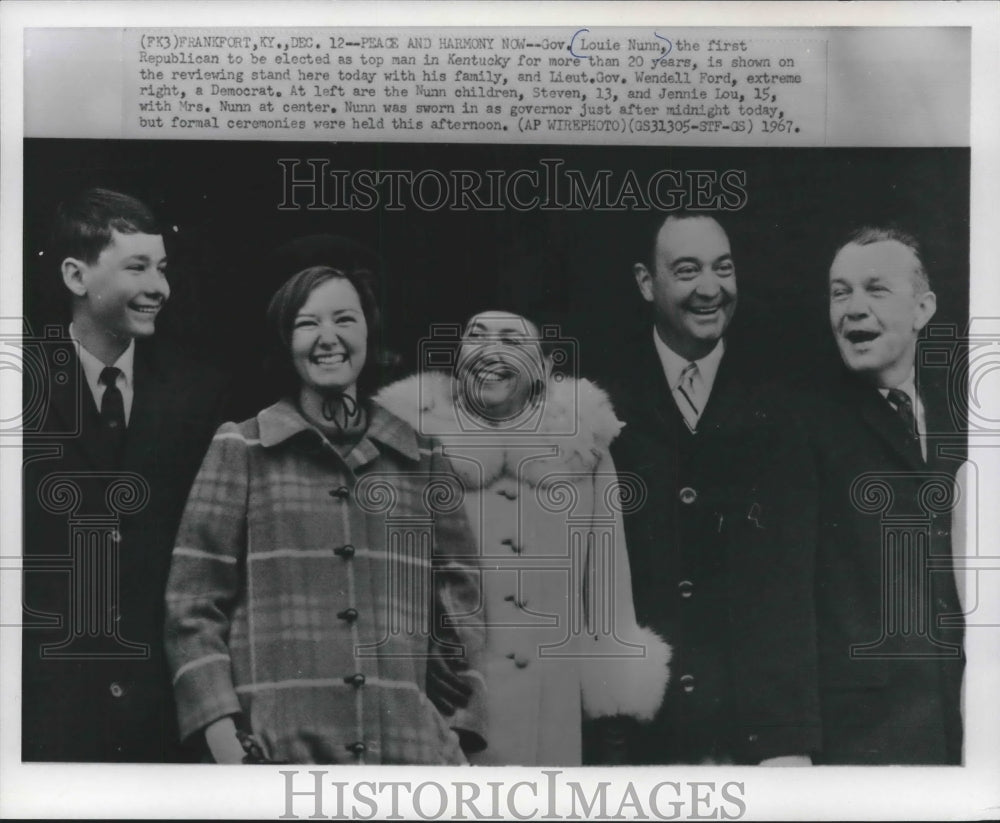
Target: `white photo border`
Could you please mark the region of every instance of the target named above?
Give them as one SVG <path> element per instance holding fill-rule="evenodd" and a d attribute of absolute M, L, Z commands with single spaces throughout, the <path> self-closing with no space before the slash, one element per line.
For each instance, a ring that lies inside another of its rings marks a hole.
<path fill-rule="evenodd" d="M 995 222 L 1000 211 L 1000 97 L 995 93 L 1000 70 L 1000 10 L 991 2 L 779 3 L 417 3 L 87 2 L 7 2 L 0 6 L 0 50 L 2 54 L 0 178 L 0 319 L 21 315 L 23 75 L 23 33 L 27 27 L 216 26 L 304 26 L 465 25 L 647 25 L 667 20 L 672 26 L 972 26 L 970 317 L 1000 318 L 1000 233 Z M 20 548 L 20 462 L 3 448 L 0 505 L 0 647 L 0 815 L 7 817 L 279 818 L 286 808 L 284 767 L 259 767 L 256 771 L 228 767 L 65 765 L 20 764 L 20 639 L 19 622 L 20 580 L 11 570 Z M 727 767 L 642 767 L 625 773 L 602 769 L 579 770 L 573 778 L 592 788 L 602 780 L 631 780 L 643 799 L 654 784 L 664 780 L 744 783 L 745 819 L 980 819 L 993 817 L 1000 806 L 1000 712 L 995 711 L 1000 676 L 1000 629 L 968 636 L 969 658 L 995 662 L 967 676 L 967 706 L 976 723 L 966 723 L 966 766 L 959 768 L 824 768 L 795 770 Z M 546 780 L 539 769 L 466 770 L 362 767 L 330 771 L 325 779 L 350 781 L 423 780 L 495 781 Z M 981 535 L 1000 534 L 991 500 L 1000 499 L 1000 464 L 995 448 L 982 450 L 978 512 Z M 4 378 L 3 412 L 19 408 L 20 381 Z M 983 401 L 988 408 L 1000 409 L 1000 388 L 994 378 Z M 295 805 L 299 820 L 309 818 L 309 806 Z"/>

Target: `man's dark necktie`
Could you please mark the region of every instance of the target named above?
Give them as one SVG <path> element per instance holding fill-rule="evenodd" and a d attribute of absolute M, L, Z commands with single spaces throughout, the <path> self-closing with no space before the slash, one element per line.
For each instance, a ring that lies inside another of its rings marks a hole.
<path fill-rule="evenodd" d="M 106 441 L 112 457 L 116 462 L 121 457 L 126 435 L 126 426 L 123 395 L 117 386 L 117 379 L 121 372 L 118 368 L 109 366 L 103 369 L 99 379 L 100 383 L 106 387 L 102 397 L 100 413 L 101 421 Z"/>
<path fill-rule="evenodd" d="M 917 430 L 913 404 L 908 394 L 900 389 L 890 389 L 887 394 L 887 399 L 903 426 L 909 441 L 916 446 L 918 452 L 920 452 L 920 442 Z"/>

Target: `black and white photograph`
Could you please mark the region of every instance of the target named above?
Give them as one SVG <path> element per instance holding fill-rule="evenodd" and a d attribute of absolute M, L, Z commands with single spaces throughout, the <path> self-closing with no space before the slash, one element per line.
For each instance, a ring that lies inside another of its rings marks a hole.
<path fill-rule="evenodd" d="M 997 175 L 997 136 L 983 136 L 980 101 L 981 33 L 998 38 L 996 13 L 909 29 L 771 27 L 767 36 L 739 22 L 681 26 L 640 3 L 624 22 L 488 26 L 358 25 L 143 21 L 93 28 L 23 26 L 24 133 L 7 133 L 3 233 L 4 295 L 4 386 L 21 392 L 3 418 L 4 502 L 4 577 L 2 766 L 14 816 L 225 816 L 460 819 L 628 819 L 851 818 L 988 817 L 999 801 L 985 779 L 1000 754 L 988 695 L 997 687 L 998 561 L 991 547 L 998 311 L 987 266 L 997 241 L 980 192 Z M 47 774 L 66 780 L 72 802 L 40 796 Z M 80 98 L 86 69 L 112 84 Z M 229 807 L 212 793 L 245 792 Z"/>

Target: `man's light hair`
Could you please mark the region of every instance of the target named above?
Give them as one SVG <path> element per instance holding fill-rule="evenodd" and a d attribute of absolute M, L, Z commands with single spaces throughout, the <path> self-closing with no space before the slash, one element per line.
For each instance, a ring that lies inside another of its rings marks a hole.
<path fill-rule="evenodd" d="M 923 263 L 921 248 L 919 243 L 914 236 L 902 230 L 892 226 L 883 227 L 879 226 L 864 226 L 853 231 L 837 249 L 838 254 L 846 246 L 852 244 L 864 246 L 881 242 L 894 241 L 899 243 L 911 250 L 916 260 L 916 267 L 914 271 L 914 292 L 918 295 L 923 295 L 931 290 L 930 280 Z"/>

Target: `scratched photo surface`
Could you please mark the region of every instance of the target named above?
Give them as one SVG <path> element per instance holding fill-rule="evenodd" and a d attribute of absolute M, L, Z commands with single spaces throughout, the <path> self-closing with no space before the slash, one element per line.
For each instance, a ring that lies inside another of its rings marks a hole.
<path fill-rule="evenodd" d="M 969 150 L 965 148 L 718 149 L 551 145 L 263 142 L 30 139 L 24 140 L 24 328 L 48 366 L 25 374 L 25 419 L 45 420 L 52 398 L 67 387 L 54 382 L 69 314 L 50 233 L 57 204 L 68 194 L 94 185 L 128 193 L 149 204 L 163 225 L 170 296 L 156 322 L 156 336 L 183 351 L 198 375 L 171 374 L 174 399 L 195 395 L 200 403 L 219 386 L 207 385 L 203 373 L 218 375 L 229 386 L 218 421 L 246 421 L 277 399 L 278 388 L 265 367 L 267 306 L 291 272 L 275 251 L 296 238 L 325 234 L 352 238 L 378 253 L 380 273 L 374 291 L 382 322 L 380 381 L 386 386 L 428 369 L 447 372 L 456 368 L 457 339 L 469 319 L 489 309 L 541 319 L 562 357 L 555 371 L 564 385 L 610 386 L 636 363 L 630 340 L 651 333 L 651 314 L 636 285 L 635 265 L 648 258 L 655 208 L 710 210 L 728 237 L 738 285 L 734 324 L 751 331 L 740 354 L 776 379 L 835 375 L 841 360 L 831 331 L 828 276 L 831 263 L 847 232 L 859 226 L 896 224 L 919 239 L 938 303 L 931 327 L 943 348 L 960 353 L 969 319 Z M 82 712 L 117 712 L 139 685 L 115 668 L 160 646 L 122 633 L 102 645 L 85 613 L 51 614 L 26 602 L 25 655 L 45 644 L 73 651 L 24 668 L 24 697 L 57 681 L 65 700 L 24 714 L 22 759 L 106 760 L 98 740 L 52 759 L 33 741 L 86 728 Z M 143 488 L 181 471 L 185 436 L 200 425 L 193 415 L 168 429 L 180 439 L 176 454 L 144 469 L 108 521 L 99 499 L 83 512 L 50 488 L 44 545 L 28 516 L 24 542 L 27 567 L 57 600 L 72 588 L 95 608 L 129 608 L 129 579 L 80 578 L 87 571 L 64 561 L 74 554 L 86 517 L 93 529 L 127 527 Z M 74 435 L 72 420 L 67 431 L 25 430 L 26 476 L 40 483 L 59 462 L 48 446 Z M 631 560 L 638 621 L 654 620 L 656 598 L 643 588 L 644 561 Z M 684 668 L 684 657 L 674 661 L 670 686 L 698 699 L 707 688 Z M 165 577 L 170 549 L 161 545 L 145 571 L 123 557 L 120 569 Z M 932 371 L 925 387 L 949 401 L 953 378 L 946 365 Z M 175 740 L 136 741 L 134 760 L 156 760 L 154 752 L 173 751 Z M 635 763 L 663 763 L 647 739 Z M 479 540 L 496 530 L 496 522 L 471 522 Z M 530 671 L 540 660 L 514 658 L 503 663 Z M 102 657 L 100 672 L 85 671 L 88 655 Z M 789 504 L 797 493 L 793 478 L 785 477 Z M 595 744 L 584 733 L 583 760 Z M 24 487 L 26 505 L 41 491 Z M 205 755 L 193 750 L 177 757 L 197 760 Z"/>

